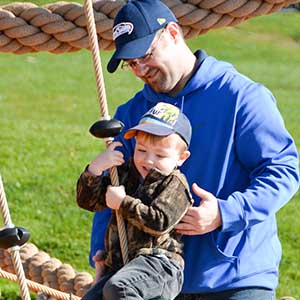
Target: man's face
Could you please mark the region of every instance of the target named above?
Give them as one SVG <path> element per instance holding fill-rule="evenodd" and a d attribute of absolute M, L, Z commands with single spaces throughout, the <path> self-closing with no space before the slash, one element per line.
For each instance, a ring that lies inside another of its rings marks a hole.
<path fill-rule="evenodd" d="M 134 59 L 126 61 L 133 73 L 151 87 L 155 92 L 171 94 L 175 91 L 182 76 L 182 70 L 178 62 L 179 59 L 176 45 L 171 37 L 167 28 L 157 34 L 144 57 L 140 59 Z"/>

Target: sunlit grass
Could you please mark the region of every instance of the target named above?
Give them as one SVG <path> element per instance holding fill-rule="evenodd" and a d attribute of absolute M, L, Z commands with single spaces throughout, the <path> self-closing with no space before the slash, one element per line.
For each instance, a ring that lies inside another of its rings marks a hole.
<path fill-rule="evenodd" d="M 43 53 L 23 55 L 0 54 L 0 173 L 3 179 L 6 193 L 13 221 L 17 225 L 30 229 L 32 242 L 52 256 L 72 265 L 76 270 L 93 272 L 87 262 L 92 214 L 77 207 L 75 200 L 75 189 L 77 178 L 85 166 L 104 146 L 103 142 L 92 137 L 88 132 L 89 126 L 99 118 L 100 112 L 91 57 L 89 51 L 83 50 L 77 53 L 58 55 Z M 276 97 L 287 127 L 298 144 L 300 137 L 300 102 L 299 98 L 300 58 L 299 26 L 300 22 L 300 14 L 295 13 L 287 14 L 277 14 L 256 18 L 241 24 L 237 27 L 211 31 L 188 42 L 193 50 L 203 48 L 211 55 L 230 62 L 240 71 L 270 88 Z M 299 298 L 300 294 L 298 263 L 300 256 L 298 242 L 300 238 L 300 221 L 298 217 L 299 195 L 278 213 L 279 230 L 283 248 L 283 258 L 280 270 L 280 283 L 277 293 L 278 297 L 289 295 Z M 143 84 L 131 75 L 120 71 L 109 75 L 103 67 L 109 110 L 112 116 L 117 106 L 138 91 Z M 18 287 L 1 279 L 0 284 L 3 299 L 13 300 L 18 294 Z M 101 52 L 102 62 L 104 68 L 112 52 Z M 39 5 L 52 1 L 31 1 Z M 0 1 L 1 6 L 11 1 Z"/>

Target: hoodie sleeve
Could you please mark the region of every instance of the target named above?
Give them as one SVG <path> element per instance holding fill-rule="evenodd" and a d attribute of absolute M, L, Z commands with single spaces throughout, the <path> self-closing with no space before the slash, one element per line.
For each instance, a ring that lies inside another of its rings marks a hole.
<path fill-rule="evenodd" d="M 235 133 L 236 147 L 236 152 L 239 160 L 249 174 L 250 185 L 244 191 L 237 191 L 232 194 L 226 199 L 218 199 L 223 223 L 222 230 L 238 232 L 265 220 L 268 216 L 273 215 L 287 202 L 291 199 L 299 185 L 298 163 L 297 152 L 295 145 L 291 137 L 285 128 L 282 118 L 275 104 L 275 100 L 270 92 L 264 86 L 257 84 L 252 84 L 246 90 L 240 99 L 237 109 L 236 129 Z"/>
<path fill-rule="evenodd" d="M 92 258 L 96 253 L 99 250 L 104 250 L 105 246 L 104 239 L 106 231 L 106 228 L 109 222 L 111 215 L 111 208 L 107 208 L 101 211 L 96 211 L 94 215 L 92 227 L 92 231 L 90 241 L 90 245 L 89 262 L 92 267 L 95 267 L 95 264 Z"/>

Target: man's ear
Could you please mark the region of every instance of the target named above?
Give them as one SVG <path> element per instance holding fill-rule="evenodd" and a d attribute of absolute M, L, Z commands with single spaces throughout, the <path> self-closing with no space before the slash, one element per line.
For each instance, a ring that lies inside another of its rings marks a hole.
<path fill-rule="evenodd" d="M 184 151 L 180 154 L 179 159 L 177 163 L 177 166 L 181 166 L 190 156 L 190 151 L 186 150 Z"/>
<path fill-rule="evenodd" d="M 173 22 L 169 22 L 171 23 L 168 23 L 165 29 L 167 30 L 172 38 L 176 40 L 181 36 L 180 31 L 180 29 L 177 23 Z"/>

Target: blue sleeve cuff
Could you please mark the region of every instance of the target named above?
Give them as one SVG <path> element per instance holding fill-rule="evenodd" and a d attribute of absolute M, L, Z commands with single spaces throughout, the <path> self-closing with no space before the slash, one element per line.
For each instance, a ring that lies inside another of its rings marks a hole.
<path fill-rule="evenodd" d="M 227 200 L 219 199 L 218 200 L 221 215 L 222 221 L 222 226 L 221 230 L 225 232 L 231 231 L 232 232 L 238 232 L 244 230 L 247 226 L 247 222 L 243 212 L 243 208 L 242 208 L 239 200 L 231 195 Z"/>

